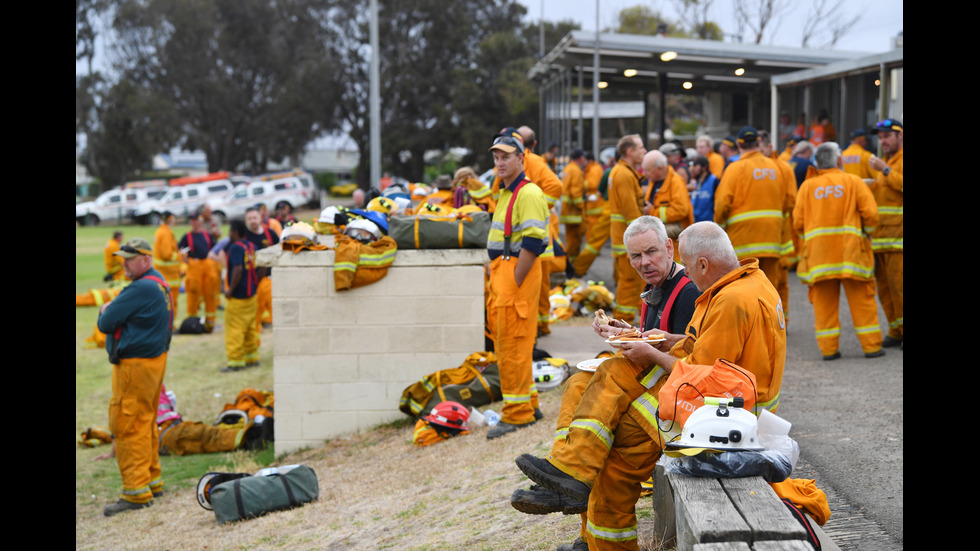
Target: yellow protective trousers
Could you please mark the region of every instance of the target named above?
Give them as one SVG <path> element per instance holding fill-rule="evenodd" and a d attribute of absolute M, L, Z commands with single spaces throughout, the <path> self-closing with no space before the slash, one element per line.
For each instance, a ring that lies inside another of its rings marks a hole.
<path fill-rule="evenodd" d="M 888 251 L 875 253 L 875 274 L 879 299 L 889 324 L 888 336 L 894 339 L 903 340 L 904 330 L 903 314 L 904 310 L 904 267 L 903 252 Z"/>
<path fill-rule="evenodd" d="M 255 362 L 259 360 L 256 325 L 257 295 L 246 299 L 228 298 L 225 313 L 225 338 L 227 363 L 228 367 L 245 367 L 248 363 Z"/>
<path fill-rule="evenodd" d="M 255 322 L 257 332 L 261 333 L 263 323 L 272 323 L 272 283 L 270 277 L 264 277 L 259 281 L 256 292 L 257 302 L 257 308 Z"/>
<path fill-rule="evenodd" d="M 168 424 L 161 433 L 159 439 L 160 453 L 180 456 L 184 455 L 232 451 L 239 448 L 244 439 L 245 432 L 252 426 L 251 422 L 243 428 L 215 426 L 197 422 L 181 422 L 177 424 Z"/>
<path fill-rule="evenodd" d="M 586 235 L 586 223 L 571 224 L 565 223 L 565 238 L 566 252 L 569 258 L 574 259 L 578 256 L 582 245 L 583 239 Z"/>
<path fill-rule="evenodd" d="M 860 280 L 848 278 L 826 279 L 810 284 L 809 299 L 814 309 L 816 337 L 819 348 L 824 356 L 832 355 L 838 351 L 840 331 L 839 316 L 840 290 L 842 285 L 846 295 L 854 328 L 863 351 L 867 353 L 879 351 L 882 346 L 882 338 L 875 299 L 875 286 L 873 280 Z"/>
<path fill-rule="evenodd" d="M 659 442 L 654 442 L 643 428 L 627 412 L 631 402 L 648 390 L 636 380 L 641 371 L 624 358 L 614 358 L 604 362 L 592 377 L 582 395 L 568 428 L 564 444 L 560 444 L 557 435 L 549 460 L 555 467 L 591 486 L 585 532 L 590 549 L 638 549 L 635 504 L 641 492 L 640 483 L 649 479 L 661 450 Z M 574 378 L 569 380 L 572 386 L 563 394 L 562 411 L 566 408 L 565 400 L 577 393 L 581 383 Z M 667 378 L 660 378 L 659 385 Z"/>
<path fill-rule="evenodd" d="M 563 256 L 560 257 L 552 256 L 541 259 L 541 276 L 540 291 L 538 299 L 538 315 L 537 322 L 539 331 L 544 335 L 550 334 L 550 313 L 551 309 L 550 296 L 550 274 L 557 272 L 564 272 L 567 261 L 567 257 Z"/>
<path fill-rule="evenodd" d="M 594 223 L 590 223 L 586 232 L 586 244 L 585 248 L 581 253 L 577 255 L 573 263 L 576 275 L 580 277 L 584 276 L 588 271 L 595 258 L 597 258 L 606 242 L 610 237 L 611 213 L 608 204 L 603 208 L 602 213 L 596 218 Z"/>
<path fill-rule="evenodd" d="M 121 498 L 134 503 L 145 503 L 151 501 L 153 492 L 162 491 L 163 483 L 158 451 L 156 416 L 161 387 L 165 372 L 167 353 L 154 358 L 124 358 L 112 368 L 112 396 L 109 406 L 109 428 L 114 437 L 116 456 L 123 487 Z"/>
<path fill-rule="evenodd" d="M 568 378 L 563 386 L 555 436 L 552 448 L 552 455 L 565 445 L 569 427 L 574 417 L 575 412 L 587 387 L 593 376 L 592 372 L 581 371 Z M 588 535 L 586 528 L 588 517 L 586 513 L 581 513 L 581 521 L 580 536 L 583 541 L 587 541 Z"/>
<path fill-rule="evenodd" d="M 187 312 L 189 317 L 197 316 L 202 300 L 205 306 L 205 320 L 213 324 L 216 318 L 217 306 L 217 294 L 220 288 L 219 280 L 215 276 L 211 262 L 207 259 L 189 259 L 188 269 L 185 279 L 185 290 L 187 301 Z"/>
<path fill-rule="evenodd" d="M 488 327 L 494 343 L 500 375 L 501 392 L 504 403 L 501 413 L 501 421 L 513 424 L 526 424 L 534 421 L 534 411 L 538 406 L 537 396 L 532 394 L 533 379 L 532 370 L 532 359 L 537 326 L 536 314 L 541 282 L 542 271 L 540 267 L 540 259 L 536 260 L 521 285 L 517 285 L 514 274 L 519 258 L 514 255 L 506 259 L 502 256 L 490 261 L 490 289 L 487 312 Z"/>
<path fill-rule="evenodd" d="M 644 283 L 637 272 L 630 263 L 628 254 L 614 256 L 614 263 L 616 282 L 616 305 L 613 312 L 614 317 L 630 323 L 639 318 L 641 302 L 640 295 L 643 291 Z"/>

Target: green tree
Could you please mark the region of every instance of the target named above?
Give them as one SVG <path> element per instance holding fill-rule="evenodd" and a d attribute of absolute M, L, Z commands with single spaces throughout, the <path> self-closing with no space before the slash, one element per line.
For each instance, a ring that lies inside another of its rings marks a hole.
<path fill-rule="evenodd" d="M 256 171 L 264 170 L 268 162 L 298 156 L 308 142 L 321 132 L 334 128 L 335 65 L 326 48 L 332 32 L 322 24 L 332 3 L 318 0 L 118 0 L 114 28 L 120 37 L 116 49 L 120 77 L 169 100 L 180 123 L 177 137 L 185 148 L 205 150 L 210 170 L 247 168 Z"/>
<path fill-rule="evenodd" d="M 684 31 L 678 27 L 677 23 L 669 20 L 645 4 L 622 9 L 618 14 L 619 26 L 615 32 L 629 34 L 650 35 L 665 34 L 671 36 L 684 36 Z"/>
<path fill-rule="evenodd" d="M 510 31 L 515 41 L 524 9 L 511 0 L 461 0 L 450 2 L 439 0 L 379 0 L 382 150 L 382 164 L 386 170 L 412 180 L 424 177 L 424 152 L 430 149 L 445 149 L 451 144 L 458 144 L 473 121 L 468 116 L 471 103 L 481 103 L 485 112 L 500 111 L 501 104 L 486 97 L 495 95 L 494 83 L 478 78 L 482 75 L 476 56 L 484 39 L 496 32 Z M 332 13 L 330 24 L 338 32 L 331 53 L 343 65 L 343 75 L 336 81 L 341 95 L 338 105 L 351 138 L 358 144 L 360 159 L 357 175 L 361 187 L 368 186 L 369 166 L 368 66 L 370 59 L 368 15 L 361 5 L 350 3 L 339 7 Z M 499 59 L 494 64 L 506 64 L 507 59 Z"/>

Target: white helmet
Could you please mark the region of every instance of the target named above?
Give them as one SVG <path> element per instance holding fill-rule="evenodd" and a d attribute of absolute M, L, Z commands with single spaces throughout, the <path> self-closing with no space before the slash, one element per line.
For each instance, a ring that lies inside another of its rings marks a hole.
<path fill-rule="evenodd" d="M 715 401 L 717 405 L 703 405 L 688 417 L 679 440 L 668 442 L 667 446 L 677 448 L 699 448 L 717 450 L 759 451 L 765 449 L 758 439 L 757 417 L 747 410 L 734 406 L 731 399 L 716 399 L 706 398 L 705 402 Z"/>
<path fill-rule="evenodd" d="M 533 378 L 537 389 L 541 391 L 551 390 L 558 387 L 568 377 L 569 365 L 563 360 L 552 358 L 545 359 L 533 362 L 532 367 Z"/>
<path fill-rule="evenodd" d="M 369 243 L 377 240 L 381 238 L 381 232 L 377 224 L 368 219 L 357 219 L 350 222 L 346 227 L 345 234 L 364 243 Z"/>
<path fill-rule="evenodd" d="M 281 241 L 294 240 L 302 242 L 310 242 L 315 241 L 315 232 L 312 226 L 304 222 L 295 222 L 285 227 L 282 231 L 280 238 Z"/>

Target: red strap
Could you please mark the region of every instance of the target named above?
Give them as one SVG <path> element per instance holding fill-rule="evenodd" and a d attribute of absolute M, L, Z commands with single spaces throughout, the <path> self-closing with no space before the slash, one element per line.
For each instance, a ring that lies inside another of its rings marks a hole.
<path fill-rule="evenodd" d="M 510 201 L 507 208 L 505 219 L 504 237 L 509 238 L 512 233 L 512 214 L 517 195 L 525 184 L 529 183 L 529 181 L 526 177 L 517 184 L 514 190 Z"/>
<path fill-rule="evenodd" d="M 669 332 L 669 318 L 672 307 L 679 293 L 691 280 L 685 273 L 678 281 L 670 295 L 661 317 L 660 330 Z"/>
<path fill-rule="evenodd" d="M 679 293 L 691 279 L 685 274 L 683 274 L 673 289 L 664 308 L 661 317 L 659 330 L 669 332 L 669 318 L 672 307 Z M 641 324 L 645 324 L 646 317 L 648 309 L 648 305 L 644 300 L 641 304 L 641 311 L 640 316 Z"/>

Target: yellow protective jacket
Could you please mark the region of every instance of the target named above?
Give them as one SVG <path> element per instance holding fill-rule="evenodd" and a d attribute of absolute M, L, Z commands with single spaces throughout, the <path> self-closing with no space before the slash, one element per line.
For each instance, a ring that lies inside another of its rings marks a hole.
<path fill-rule="evenodd" d="M 757 149 L 743 153 L 740 159 L 727 168 L 716 191 L 714 221 L 725 228 L 740 259 L 751 257 L 779 257 L 781 252 L 784 215 L 792 212 L 795 202 L 795 195 L 785 181 L 785 173 L 776 162 L 764 156 Z"/>
<path fill-rule="evenodd" d="M 850 278 L 870 281 L 874 276 L 874 260 L 869 236 L 878 223 L 877 207 L 870 189 L 860 178 L 836 168 L 818 170 L 818 176 L 806 180 L 801 187 L 793 215 L 794 229 L 801 236 L 803 245 L 798 266 L 798 274 L 802 282 L 809 284 L 826 279 Z"/>
<path fill-rule="evenodd" d="M 531 249 L 536 240 L 542 244 L 542 248 L 532 251 L 537 255 L 541 255 L 544 246 L 548 245 L 549 210 L 542 189 L 531 180 L 522 187 L 516 198 L 512 214 L 512 233 L 510 239 L 510 255 L 519 256 L 524 239 L 528 239 L 528 244 Z M 487 248 L 492 259 L 504 252 L 504 235 L 506 214 L 512 195 L 511 189 L 503 189 L 500 195 L 488 235 Z"/>
<path fill-rule="evenodd" d="M 585 215 L 589 218 L 590 224 L 601 215 L 606 202 L 599 190 L 599 186 L 604 171 L 601 165 L 595 161 L 591 161 L 586 165 L 585 172 L 585 182 L 587 187 L 586 194 L 586 202 L 584 206 Z"/>
<path fill-rule="evenodd" d="M 113 254 L 120 249 L 120 243 L 114 239 L 110 239 L 106 244 L 104 251 L 104 262 L 107 274 L 111 274 L 113 280 L 123 280 L 127 279 L 123 268 L 123 259 Z"/>
<path fill-rule="evenodd" d="M 709 172 L 715 175 L 720 180 L 722 177 L 725 170 L 725 158 L 717 152 L 712 151 L 708 153 L 709 168 Z"/>
<path fill-rule="evenodd" d="M 181 261 L 175 236 L 170 227 L 166 224 L 160 224 L 156 231 L 153 248 L 153 265 L 161 274 L 170 286 L 174 289 L 179 286 L 180 276 L 180 265 Z"/>
<path fill-rule="evenodd" d="M 740 268 L 728 273 L 703 292 L 696 301 L 695 311 L 686 332 L 687 337 L 672 348 L 672 354 L 689 364 L 712 365 L 719 358 L 728 360 L 752 372 L 758 385 L 757 405 L 775 412 L 778 404 L 786 353 L 786 329 L 782 306 L 778 293 L 761 270 L 756 259 L 748 259 L 741 262 Z"/>
<path fill-rule="evenodd" d="M 337 235 L 336 240 L 336 246 L 334 268 L 334 277 L 335 287 L 338 291 L 356 288 L 376 282 L 384 277 L 395 258 L 397 247 L 395 240 L 389 236 L 384 236 L 380 239 L 370 244 L 364 244 L 345 235 Z"/>
<path fill-rule="evenodd" d="M 693 207 L 683 178 L 669 166 L 663 183 L 655 195 L 651 198 L 653 183 L 649 184 L 646 195 L 646 201 L 650 202 L 653 206 L 650 214 L 660 219 L 664 224 L 681 223 L 684 228 L 694 223 Z"/>
<path fill-rule="evenodd" d="M 852 143 L 841 154 L 842 164 L 842 168 L 845 173 L 854 174 L 861 178 L 875 178 L 876 172 L 868 165 L 872 153 L 858 144 Z"/>
<path fill-rule="evenodd" d="M 871 188 L 878 207 L 879 223 L 872 235 L 872 247 L 875 252 L 903 252 L 904 219 L 903 212 L 904 197 L 903 174 L 903 148 L 886 160 L 890 170 L 887 176 L 882 173 L 876 173 L 876 181 L 872 184 Z"/>
<path fill-rule="evenodd" d="M 565 168 L 563 182 L 562 200 L 560 222 L 564 224 L 580 224 L 584 222 L 583 214 L 584 198 L 586 187 L 584 173 L 577 163 L 571 161 Z"/>
<path fill-rule="evenodd" d="M 640 184 L 641 179 L 639 175 L 628 163 L 621 159 L 613 168 L 609 175 L 610 232 L 613 256 L 619 256 L 627 254 L 623 239 L 623 235 L 628 225 L 643 214 L 643 200 L 644 194 Z"/>

